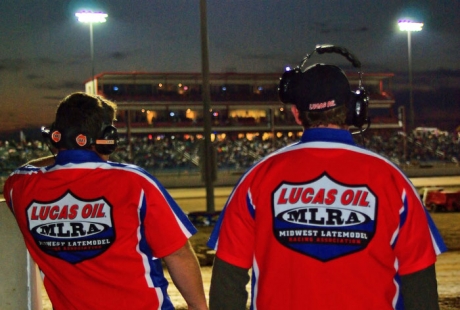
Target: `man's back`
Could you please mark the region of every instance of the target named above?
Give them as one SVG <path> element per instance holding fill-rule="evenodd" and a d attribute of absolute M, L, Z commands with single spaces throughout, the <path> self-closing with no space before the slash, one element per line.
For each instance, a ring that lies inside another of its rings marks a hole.
<path fill-rule="evenodd" d="M 414 188 L 395 166 L 384 159 L 354 145 L 348 131 L 333 129 L 306 130 L 301 143 L 286 148 L 264 159 L 244 175 L 232 194 L 223 213 L 222 221 L 211 238 L 211 246 L 215 246 L 218 231 L 217 257 L 232 265 L 253 270 L 253 304 L 261 309 L 301 309 L 307 307 L 314 309 L 367 309 L 371 308 L 392 309 L 403 303 L 400 294 L 400 275 L 411 273 L 432 265 L 437 258 L 432 244 L 425 211 Z"/>
<path fill-rule="evenodd" d="M 166 293 L 168 283 L 164 277 L 160 258 L 169 255 L 183 246 L 195 230 L 163 187 L 140 168 L 102 161 L 93 151 L 64 151 L 59 153 L 56 164 L 48 168 L 23 168 L 11 177 L 5 186 L 5 198 L 12 209 L 25 238 L 29 251 L 43 273 L 45 286 L 55 309 L 115 309 L 130 308 L 134 309 L 157 308 L 162 304 L 165 309 L 174 309 Z"/>

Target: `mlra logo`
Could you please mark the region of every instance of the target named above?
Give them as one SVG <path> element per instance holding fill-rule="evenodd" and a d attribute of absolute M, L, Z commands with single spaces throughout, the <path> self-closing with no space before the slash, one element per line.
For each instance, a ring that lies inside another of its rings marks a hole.
<path fill-rule="evenodd" d="M 354 252 L 365 248 L 373 236 L 375 229 L 375 219 L 377 207 L 377 199 L 373 192 L 365 185 L 360 186 L 340 184 L 325 174 L 308 183 L 295 184 L 283 182 L 277 188 L 272 195 L 274 233 L 279 242 L 291 249 L 324 261 Z"/>
<path fill-rule="evenodd" d="M 69 262 L 74 263 L 97 256 L 109 248 L 115 239 L 115 231 L 113 226 L 112 213 L 112 208 L 109 202 L 102 198 L 94 200 L 84 200 L 76 196 L 70 191 L 63 196 L 54 201 L 46 202 L 33 201 L 27 209 L 29 229 L 37 244 L 45 253 L 61 258 Z"/>

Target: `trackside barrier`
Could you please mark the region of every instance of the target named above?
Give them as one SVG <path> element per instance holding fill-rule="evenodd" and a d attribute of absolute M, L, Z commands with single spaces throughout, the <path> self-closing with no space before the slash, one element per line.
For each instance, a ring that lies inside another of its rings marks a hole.
<path fill-rule="evenodd" d="M 0 310 L 42 310 L 41 289 L 41 280 L 35 264 L 26 250 L 22 236 L 14 218 L 11 212 L 3 199 L 0 199 Z"/>

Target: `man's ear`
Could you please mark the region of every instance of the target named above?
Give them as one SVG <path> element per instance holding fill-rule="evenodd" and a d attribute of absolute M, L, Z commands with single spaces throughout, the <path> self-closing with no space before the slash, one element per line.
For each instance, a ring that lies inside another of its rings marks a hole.
<path fill-rule="evenodd" d="M 93 145 L 91 145 L 91 150 L 98 154 L 98 155 L 102 160 L 107 161 L 109 160 L 109 155 L 105 155 L 100 153 L 97 151 L 95 146 Z"/>
<path fill-rule="evenodd" d="M 297 106 L 293 105 L 291 107 L 291 111 L 294 117 L 296 122 L 298 125 L 302 125 L 302 122 L 299 117 L 299 110 L 295 107 Z"/>

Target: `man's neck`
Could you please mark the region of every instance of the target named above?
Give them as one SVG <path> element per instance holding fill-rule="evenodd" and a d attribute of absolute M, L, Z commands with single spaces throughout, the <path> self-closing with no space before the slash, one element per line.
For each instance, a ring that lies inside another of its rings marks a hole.
<path fill-rule="evenodd" d="M 330 124 L 326 125 L 320 125 L 315 128 L 327 128 L 342 129 L 342 127 L 338 125 L 334 124 Z M 314 128 L 313 126 L 312 128 Z"/>

